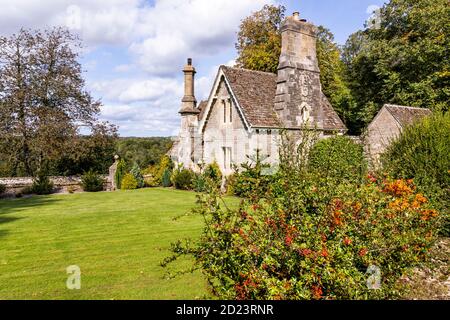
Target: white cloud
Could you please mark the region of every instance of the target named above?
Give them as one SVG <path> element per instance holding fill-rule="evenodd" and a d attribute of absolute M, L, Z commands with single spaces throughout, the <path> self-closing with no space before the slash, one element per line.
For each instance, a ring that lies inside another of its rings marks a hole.
<path fill-rule="evenodd" d="M 159 99 L 164 96 L 181 97 L 183 90 L 183 85 L 175 79 L 167 78 L 152 78 L 150 79 L 117 79 L 109 81 L 101 81 L 90 84 L 90 88 L 94 90 L 98 94 L 109 101 L 115 101 L 123 103 L 131 103 L 143 101 L 151 102 Z"/>
<path fill-rule="evenodd" d="M 188 56 L 198 59 L 202 57 L 214 55 L 233 47 L 239 24 L 242 19 L 253 11 L 259 9 L 264 4 L 274 2 L 270 0 L 242 0 L 238 1 L 220 0 L 187 0 L 157 0 L 154 7 L 144 12 L 144 21 L 149 21 L 148 31 L 140 30 L 144 38 L 134 42 L 130 47 L 130 51 L 135 55 L 138 63 L 143 69 L 151 73 L 163 75 L 172 74 L 178 71 L 177 65 Z M 145 22 L 140 28 L 148 27 Z"/>
<path fill-rule="evenodd" d="M 96 46 L 107 44 L 127 46 L 135 58 L 135 62 L 144 70 L 153 75 L 173 75 L 182 61 L 188 56 L 199 58 L 214 55 L 233 48 L 233 46 L 240 21 L 246 16 L 267 3 L 272 3 L 276 0 L 241 0 L 237 1 L 223 0 L 155 0 L 153 7 L 145 0 L 78 0 L 74 4 L 73 0 L 42 0 L 38 1 L 20 0 L 0 0 L 0 34 L 8 34 L 18 31 L 21 27 L 40 28 L 61 25 L 79 33 L 87 46 Z"/>
<path fill-rule="evenodd" d="M 178 103 L 173 103 L 166 99 L 162 99 L 151 105 L 147 104 L 107 104 L 102 107 L 101 119 L 109 121 L 119 126 L 121 131 L 121 136 L 142 136 L 143 131 L 149 136 L 155 136 L 159 135 L 170 136 L 174 135 L 177 131 L 180 125 L 180 118 L 177 113 L 179 106 L 174 106 Z"/>
<path fill-rule="evenodd" d="M 221 63 L 232 64 L 232 62 L 218 61 L 217 57 L 232 50 L 240 21 L 252 12 L 261 8 L 264 4 L 277 2 L 275 0 L 155 0 L 153 5 L 147 0 L 42 0 L 38 1 L 24 0 L 0 0 L 0 35 L 8 35 L 17 31 L 22 27 L 35 29 L 63 25 L 80 34 L 84 44 L 88 47 L 85 52 L 93 53 L 97 47 L 104 46 L 97 51 L 97 55 L 84 66 L 95 81 L 88 86 L 95 97 L 104 99 L 105 106 L 102 110 L 102 117 L 119 125 L 122 133 L 127 134 L 139 132 L 143 135 L 151 135 L 157 132 L 169 134 L 176 132 L 179 126 L 179 117 L 178 112 L 183 86 L 180 76 L 180 70 L 187 57 L 192 57 L 198 67 L 206 60 L 213 64 Z M 207 73 L 197 78 L 196 85 L 196 93 L 198 100 L 207 98 L 219 66 L 206 67 Z M 123 58 L 131 53 L 131 62 Z M 107 50 L 111 44 L 116 50 Z"/>
<path fill-rule="evenodd" d="M 114 69 L 114 71 L 122 73 L 129 72 L 133 70 L 134 68 L 134 66 L 129 64 L 123 64 L 116 66 Z"/>
<path fill-rule="evenodd" d="M 73 0 L 42 0 L 38 1 L 20 0 L 0 0 L 0 29 L 2 34 L 7 34 L 18 31 L 21 27 L 32 28 L 40 28 L 52 26 L 65 26 L 77 31 L 80 33 L 84 41 L 89 45 L 96 45 L 106 43 L 122 43 L 129 42 L 141 14 L 141 6 L 144 2 L 140 0 L 77 0 L 75 5 Z"/>

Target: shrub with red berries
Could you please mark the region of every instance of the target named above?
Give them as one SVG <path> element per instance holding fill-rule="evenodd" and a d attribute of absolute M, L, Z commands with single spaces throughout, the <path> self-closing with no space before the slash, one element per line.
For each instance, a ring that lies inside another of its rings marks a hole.
<path fill-rule="evenodd" d="M 331 179 L 307 170 L 302 159 L 288 162 L 280 167 L 279 178 L 274 182 L 276 193 L 268 192 L 263 196 L 255 196 L 243 200 L 237 209 L 226 206 L 219 191 L 212 188 L 209 193 L 199 195 L 196 211 L 204 217 L 206 224 L 200 240 L 183 245 L 179 243 L 173 247 L 175 256 L 168 259 L 169 263 L 178 255 L 186 254 L 194 256 L 196 268 L 201 269 L 206 276 L 214 294 L 223 299 L 384 299 L 397 297 L 403 292 L 399 279 L 411 268 L 427 258 L 427 254 L 436 237 L 439 213 L 430 206 L 428 199 L 416 191 L 413 181 L 380 179 L 371 176 L 360 182 Z M 375 289 L 368 285 L 370 266 L 376 266 L 380 271 L 380 289 Z"/>

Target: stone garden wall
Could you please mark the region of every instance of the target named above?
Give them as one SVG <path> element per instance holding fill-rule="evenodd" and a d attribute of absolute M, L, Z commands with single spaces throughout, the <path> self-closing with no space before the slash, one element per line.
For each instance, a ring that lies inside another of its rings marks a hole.
<path fill-rule="evenodd" d="M 50 178 L 54 185 L 54 193 L 67 193 L 82 192 L 81 181 L 81 176 L 69 176 L 65 177 L 61 176 L 54 176 Z M 6 185 L 6 195 L 13 196 L 21 193 L 24 188 L 29 187 L 33 184 L 33 178 L 29 177 L 13 177 L 9 178 L 0 178 L 0 184 Z M 104 190 L 111 191 L 111 183 L 110 179 L 108 175 L 104 175 L 103 177 L 105 180 Z"/>

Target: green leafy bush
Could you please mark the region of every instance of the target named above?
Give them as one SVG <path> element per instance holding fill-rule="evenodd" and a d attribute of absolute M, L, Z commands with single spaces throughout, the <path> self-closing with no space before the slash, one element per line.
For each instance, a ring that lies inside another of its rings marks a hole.
<path fill-rule="evenodd" d="M 116 170 L 115 177 L 114 177 L 116 185 L 118 189 L 121 189 L 122 185 L 122 181 L 126 172 L 126 164 L 124 160 L 122 159 L 118 162 Z"/>
<path fill-rule="evenodd" d="M 122 180 L 121 189 L 124 190 L 133 190 L 138 188 L 138 183 L 133 174 L 129 173 L 125 174 Z"/>
<path fill-rule="evenodd" d="M 192 190 L 193 186 L 193 180 L 195 176 L 194 172 L 190 170 L 182 168 L 180 168 L 175 170 L 172 176 L 173 183 L 176 189 L 185 190 Z"/>
<path fill-rule="evenodd" d="M 82 187 L 85 192 L 96 192 L 103 191 L 104 187 L 104 179 L 97 173 L 91 170 L 87 172 L 81 177 Z"/>
<path fill-rule="evenodd" d="M 450 200 L 450 112 L 443 114 L 438 113 L 432 116 L 425 118 L 413 125 L 405 128 L 399 138 L 392 143 L 382 157 L 383 169 L 395 178 L 413 179 L 418 186 L 419 190 L 432 200 L 434 205 L 446 212 L 447 224 L 446 222 L 444 233 L 450 235 L 449 210 Z"/>
<path fill-rule="evenodd" d="M 210 179 L 215 182 L 218 186 L 220 186 L 222 182 L 222 173 L 218 164 L 215 160 L 214 162 L 206 166 L 206 167 L 203 172 L 204 177 Z"/>
<path fill-rule="evenodd" d="M 164 170 L 161 180 L 162 184 L 163 187 L 167 188 L 172 186 L 171 176 L 172 178 L 172 170 L 171 170 L 168 168 Z"/>
<path fill-rule="evenodd" d="M 233 174 L 228 176 L 227 175 L 225 184 L 226 190 L 226 195 L 231 196 L 237 195 L 236 194 L 235 188 L 236 182 L 236 173 Z"/>
<path fill-rule="evenodd" d="M 0 195 L 1 195 L 6 192 L 6 185 L 2 184 L 0 184 Z"/>
<path fill-rule="evenodd" d="M 145 186 L 144 179 L 143 174 L 142 176 L 141 170 L 138 164 L 136 162 L 133 166 L 133 167 L 130 172 L 134 177 L 137 182 L 137 184 L 138 188 L 142 188 Z"/>
<path fill-rule="evenodd" d="M 228 190 L 233 190 L 234 194 L 239 197 L 244 197 L 256 196 L 259 198 L 263 197 L 271 187 L 271 183 L 275 180 L 275 175 L 265 174 L 270 170 L 270 165 L 263 163 L 264 159 L 257 150 L 256 156 L 248 162 L 240 165 L 242 166 L 240 171 L 236 168 L 232 178 L 228 179 L 229 187 L 228 185 Z"/>
<path fill-rule="evenodd" d="M 207 178 L 204 176 L 206 175 L 195 173 L 192 180 L 192 186 L 194 191 L 199 192 L 205 192 L 206 190 Z M 212 179 L 211 181 L 213 181 Z M 214 183 L 215 185 L 215 182 Z"/>
<path fill-rule="evenodd" d="M 16 194 L 16 197 L 22 197 L 24 195 L 29 195 L 33 194 L 32 186 L 27 186 L 23 188 L 20 192 Z"/>
<path fill-rule="evenodd" d="M 309 170 L 314 171 L 317 175 L 335 180 L 348 181 L 352 181 L 359 182 L 366 174 L 366 162 L 364 156 L 363 146 L 357 144 L 348 137 L 344 136 L 336 136 L 332 138 L 329 138 L 318 141 L 312 148 L 309 154 Z"/>
<path fill-rule="evenodd" d="M 238 208 L 225 206 L 220 192 L 216 189 L 200 195 L 194 213 L 201 214 L 207 224 L 199 241 L 191 240 L 175 242 L 172 248 L 174 255 L 161 263 L 166 267 L 180 256 L 189 255 L 195 259 L 195 266 L 202 269 L 214 293 L 221 299 L 288 299 L 391 299 L 401 296 L 403 285 L 399 282 L 402 276 L 427 258 L 429 250 L 435 241 L 439 219 L 439 212 L 432 208 L 427 198 L 418 193 L 412 181 L 371 178 L 363 183 L 330 178 L 309 170 L 305 148 L 296 149 L 282 148 L 280 158 L 286 160 L 280 164 L 280 170 L 272 188 L 262 198 L 257 190 L 251 191 L 250 196 L 242 201 Z M 305 141 L 302 146 L 311 145 L 310 141 Z"/>
<path fill-rule="evenodd" d="M 30 192 L 34 194 L 41 195 L 47 195 L 52 193 L 53 192 L 54 184 L 52 183 L 47 175 L 41 172 L 35 177 L 32 185 L 30 189 Z"/>

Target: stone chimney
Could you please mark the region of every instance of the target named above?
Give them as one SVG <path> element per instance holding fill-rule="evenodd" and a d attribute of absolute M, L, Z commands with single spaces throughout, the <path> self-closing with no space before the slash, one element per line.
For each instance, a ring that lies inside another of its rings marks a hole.
<path fill-rule="evenodd" d="M 183 69 L 184 75 L 184 96 L 182 100 L 182 106 L 179 112 L 181 114 L 197 114 L 201 112 L 197 108 L 197 102 L 195 97 L 194 88 L 195 77 L 196 71 L 192 64 L 192 59 L 188 57 L 187 64 Z"/>
<path fill-rule="evenodd" d="M 322 97 L 320 78 L 320 72 L 318 64 L 316 49 L 317 29 L 313 24 L 309 23 L 304 19 L 300 19 L 299 12 L 294 12 L 292 16 L 287 17 L 281 27 L 282 41 L 282 45 L 279 65 L 278 69 L 277 88 L 275 102 L 275 110 L 287 128 L 295 128 L 303 125 L 307 123 L 314 124 L 317 119 Z"/>
<path fill-rule="evenodd" d="M 194 91 L 194 79 L 196 72 L 192 64 L 192 59 L 189 58 L 186 65 L 183 70 L 184 74 L 184 94 L 180 111 L 181 117 L 181 127 L 178 139 L 178 148 L 176 156 L 178 163 L 182 163 L 185 168 L 196 170 L 197 168 L 197 163 L 202 152 L 201 136 L 198 132 L 198 115 L 200 111 L 197 107 L 197 103 Z"/>

